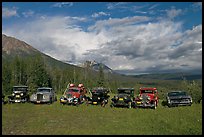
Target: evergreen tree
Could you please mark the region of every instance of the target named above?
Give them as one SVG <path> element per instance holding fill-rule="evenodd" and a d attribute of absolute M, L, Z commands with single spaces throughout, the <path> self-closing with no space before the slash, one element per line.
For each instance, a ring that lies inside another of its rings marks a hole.
<path fill-rule="evenodd" d="M 104 76 L 103 67 L 101 63 L 100 62 L 99 69 L 99 73 L 98 86 L 103 87 L 105 86 L 105 80 Z"/>

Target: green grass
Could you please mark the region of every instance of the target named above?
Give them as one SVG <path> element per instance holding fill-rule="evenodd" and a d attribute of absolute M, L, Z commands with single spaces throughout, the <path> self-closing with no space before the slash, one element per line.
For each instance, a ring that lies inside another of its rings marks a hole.
<path fill-rule="evenodd" d="M 150 109 L 145 109 L 112 108 L 108 105 L 104 108 L 99 106 L 95 106 L 91 105 L 87 106 L 83 104 L 78 107 L 72 106 L 66 106 L 60 105 L 59 101 L 56 102 L 50 105 L 44 104 L 39 104 L 35 105 L 30 103 L 20 104 L 8 104 L 2 105 L 2 134 L 5 135 L 17 134 L 38 135 L 69 135 L 73 134 L 90 135 L 106 135 L 119 134 L 154 135 L 202 135 L 202 104 L 194 104 L 190 106 L 168 108 L 161 105 L 161 99 L 160 103 L 156 110 Z"/>

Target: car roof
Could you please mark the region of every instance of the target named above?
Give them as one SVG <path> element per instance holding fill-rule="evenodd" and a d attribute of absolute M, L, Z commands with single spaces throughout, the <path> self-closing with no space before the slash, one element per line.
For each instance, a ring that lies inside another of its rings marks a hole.
<path fill-rule="evenodd" d="M 140 90 L 157 90 L 157 88 L 153 87 L 140 87 Z"/>
<path fill-rule="evenodd" d="M 23 87 L 28 88 L 28 86 L 21 85 L 23 86 L 12 86 L 15 87 Z"/>
<path fill-rule="evenodd" d="M 118 90 L 134 90 L 134 88 L 118 88 Z"/>
<path fill-rule="evenodd" d="M 67 89 L 76 89 L 80 90 L 82 88 L 76 87 L 70 87 Z"/>
<path fill-rule="evenodd" d="M 94 87 L 93 90 L 109 90 L 107 88 L 99 87 Z"/>

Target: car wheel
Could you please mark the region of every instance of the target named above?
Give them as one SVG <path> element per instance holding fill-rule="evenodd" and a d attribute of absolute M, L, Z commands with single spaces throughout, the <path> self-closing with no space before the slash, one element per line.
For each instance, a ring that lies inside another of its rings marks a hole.
<path fill-rule="evenodd" d="M 131 102 L 128 102 L 128 108 L 131 108 Z"/>
<path fill-rule="evenodd" d="M 52 98 L 50 98 L 50 100 L 48 104 L 52 104 Z"/>
<path fill-rule="evenodd" d="M 104 107 L 105 107 L 105 101 L 106 100 L 102 101 L 101 106 Z"/>
<path fill-rule="evenodd" d="M 154 109 L 158 108 L 157 107 L 157 104 L 155 100 L 154 105 Z"/>

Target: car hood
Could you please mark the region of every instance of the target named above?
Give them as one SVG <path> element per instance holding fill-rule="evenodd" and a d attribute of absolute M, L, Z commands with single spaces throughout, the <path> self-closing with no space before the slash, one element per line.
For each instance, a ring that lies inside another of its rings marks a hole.
<path fill-rule="evenodd" d="M 80 95 L 80 93 L 76 92 L 69 92 L 67 93 L 72 95 L 72 97 L 75 96 L 78 98 Z"/>
<path fill-rule="evenodd" d="M 128 94 L 118 94 L 117 97 L 121 98 L 131 96 Z"/>
<path fill-rule="evenodd" d="M 187 95 L 183 96 L 170 96 L 169 99 L 180 99 L 187 98 L 191 98 L 191 96 Z"/>
<path fill-rule="evenodd" d="M 13 93 L 16 93 L 14 94 L 19 93 L 26 93 L 23 91 L 13 91 Z"/>

